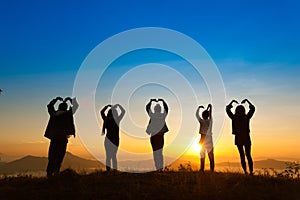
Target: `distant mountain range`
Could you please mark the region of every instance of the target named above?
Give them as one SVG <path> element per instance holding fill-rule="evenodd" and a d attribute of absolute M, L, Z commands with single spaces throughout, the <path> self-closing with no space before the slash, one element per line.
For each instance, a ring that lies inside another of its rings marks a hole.
<path fill-rule="evenodd" d="M 267 169 L 271 168 L 278 169 L 285 169 L 286 167 L 286 161 L 280 161 L 272 159 L 265 159 L 267 160 L 262 160 L 254 161 L 254 168 L 259 169 L 267 168 Z M 227 162 L 217 164 L 221 167 L 239 167 L 241 166 L 240 163 L 236 162 L 231 162 L 233 163 Z"/>
<path fill-rule="evenodd" d="M 281 161 L 273 159 L 265 159 L 267 160 L 262 160 L 254 161 L 254 168 L 255 170 L 264 169 L 271 169 L 282 170 L 286 168 L 287 161 Z M 226 170 L 230 171 L 238 169 L 242 170 L 240 162 L 221 162 L 215 164 L 216 170 Z M 185 164 L 190 164 L 193 169 L 199 169 L 200 161 L 196 163 L 197 162 L 191 162 L 186 160 L 182 160 L 180 159 L 176 161 L 170 166 L 174 169 L 176 169 L 181 165 L 179 164 L 187 165 Z M 206 169 L 209 169 L 209 161 L 207 158 L 205 163 L 206 165 Z"/>
<path fill-rule="evenodd" d="M 38 157 L 29 155 L 17 160 L 10 162 L 0 162 L 0 174 L 15 174 L 22 173 L 41 172 L 45 172 L 46 167 L 48 162 L 47 157 Z M 88 171 L 98 169 L 105 169 L 105 165 L 99 161 L 84 159 L 67 152 L 62 165 L 62 169 L 71 168 L 77 170 L 81 170 Z M 153 160 L 148 160 L 134 161 L 128 160 L 126 161 L 118 161 L 119 169 L 127 171 L 131 171 L 135 172 L 143 170 L 143 169 L 147 171 L 154 170 Z M 255 161 L 254 164 L 255 169 L 272 168 L 279 170 L 285 169 L 287 162 L 272 159 L 263 160 Z M 182 159 L 178 159 L 169 166 L 173 169 L 177 169 L 181 164 L 185 165 L 190 163 L 191 167 L 195 170 L 199 169 L 199 163 L 195 162 L 190 162 L 187 160 Z M 216 169 L 229 169 L 227 170 L 233 169 L 240 168 L 240 162 L 222 162 L 216 164 Z M 208 166 L 209 161 L 205 162 Z M 165 158 L 166 160 L 169 158 Z"/>
<path fill-rule="evenodd" d="M 13 174 L 17 173 L 36 172 L 41 172 L 46 170 L 48 160 L 47 157 L 38 157 L 29 155 L 19 159 L 11 162 L 3 163 L 5 162 L 0 162 L 0 174 Z M 94 169 L 104 169 L 105 166 L 100 162 L 98 161 L 84 159 L 74 155 L 69 152 L 67 152 L 65 156 L 64 160 L 62 164 L 62 169 L 69 168 L 71 168 L 77 170 L 82 170 L 87 169 L 85 170 Z"/>

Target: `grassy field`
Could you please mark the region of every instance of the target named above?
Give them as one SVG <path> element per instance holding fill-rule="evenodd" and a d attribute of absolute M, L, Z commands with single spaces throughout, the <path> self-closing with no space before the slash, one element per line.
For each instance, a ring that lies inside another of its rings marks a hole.
<path fill-rule="evenodd" d="M 205 199 L 209 200 L 216 199 L 240 199 L 244 200 L 267 199 L 277 200 L 281 199 L 300 200 L 300 179 L 277 178 L 268 176 L 250 176 L 234 173 L 221 173 L 179 172 L 166 172 L 160 173 L 156 172 L 139 174 L 114 172 L 115 173 L 98 172 L 82 175 L 80 175 L 71 170 L 66 170 L 59 175 L 50 179 L 44 178 L 26 177 L 22 176 L 18 177 L 7 177 L 0 180 L 0 199 L 98 199 L 191 199 Z"/>

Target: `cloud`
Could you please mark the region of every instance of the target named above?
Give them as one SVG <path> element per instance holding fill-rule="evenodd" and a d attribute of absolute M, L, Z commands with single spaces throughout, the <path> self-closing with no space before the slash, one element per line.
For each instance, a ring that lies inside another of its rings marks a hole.
<path fill-rule="evenodd" d="M 48 143 L 46 141 L 42 140 L 38 140 L 36 141 L 21 141 L 20 144 L 43 144 Z"/>

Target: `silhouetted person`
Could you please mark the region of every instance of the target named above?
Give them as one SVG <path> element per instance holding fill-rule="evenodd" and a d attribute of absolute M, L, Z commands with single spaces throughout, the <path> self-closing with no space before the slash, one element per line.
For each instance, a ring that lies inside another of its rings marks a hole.
<path fill-rule="evenodd" d="M 234 103 L 239 103 L 235 100 L 232 100 L 230 104 L 226 106 L 226 111 L 228 115 L 232 120 L 232 134 L 235 135 L 235 144 L 237 147 L 240 155 L 241 165 L 246 175 L 247 173 L 247 169 L 246 165 L 245 156 L 246 155 L 248 162 L 250 173 L 252 176 L 253 172 L 253 161 L 251 155 L 251 148 L 250 129 L 250 125 L 249 127 L 251 117 L 252 117 L 255 111 L 255 109 L 254 105 L 250 103 L 251 102 L 246 99 L 241 102 L 243 104 L 247 102 L 248 102 L 249 106 L 249 111 L 246 115 L 246 111 L 243 105 L 238 105 L 235 110 L 235 114 L 234 115 L 231 111 L 232 105 Z"/>
<path fill-rule="evenodd" d="M 210 103 L 207 108 L 207 109 L 202 112 L 202 118 L 200 117 L 199 112 L 201 108 L 205 108 L 203 106 L 199 106 L 196 112 L 196 117 L 198 120 L 200 124 L 200 128 L 199 132 L 201 135 L 200 141 L 200 145 L 202 146 L 200 153 L 200 171 L 204 172 L 205 162 L 205 156 L 207 152 L 210 162 L 210 169 L 213 173 L 214 169 L 214 152 L 212 134 L 212 122 L 213 124 L 212 115 L 212 106 Z"/>
<path fill-rule="evenodd" d="M 121 120 L 124 116 L 125 112 L 125 110 L 121 105 L 117 104 L 113 106 L 107 105 L 100 111 L 103 122 L 102 135 L 105 135 L 105 129 L 106 131 L 106 135 L 104 143 L 105 148 L 106 152 L 106 170 L 110 172 L 111 166 L 111 161 L 113 169 L 117 170 L 118 166 L 117 165 L 117 160 L 116 155 L 118 150 L 119 144 L 119 125 Z M 117 108 L 118 106 L 121 112 L 122 113 L 118 114 Z M 105 115 L 105 111 L 110 107 L 109 112 L 108 110 L 107 115 Z"/>
<path fill-rule="evenodd" d="M 153 152 L 154 160 L 156 169 L 158 170 L 162 170 L 163 168 L 163 153 L 164 139 L 164 135 L 167 131 L 168 133 L 168 128 L 166 124 L 165 119 L 168 113 L 168 107 L 165 101 L 161 99 L 156 100 L 152 98 L 146 106 L 146 110 L 150 118 L 146 131 L 150 136 L 150 140 Z M 151 107 L 152 102 L 156 102 L 157 103 L 154 107 L 154 112 L 152 112 Z M 163 104 L 163 112 L 161 107 L 161 105 L 160 107 L 159 102 L 160 100 Z"/>
<path fill-rule="evenodd" d="M 72 99 L 68 96 L 64 101 L 62 97 L 57 97 L 50 102 L 47 106 L 50 117 L 44 136 L 51 140 L 49 149 L 48 153 L 48 157 L 47 176 L 49 177 L 59 173 L 60 167 L 66 152 L 67 142 L 68 144 L 68 139 L 72 134 L 75 138 L 75 128 L 74 124 L 73 115 L 75 113 L 79 106 L 75 98 Z M 59 105 L 57 110 L 55 110 L 54 106 L 57 100 L 62 101 Z M 72 106 L 68 109 L 68 104 L 66 103 L 68 100 L 71 102 Z"/>

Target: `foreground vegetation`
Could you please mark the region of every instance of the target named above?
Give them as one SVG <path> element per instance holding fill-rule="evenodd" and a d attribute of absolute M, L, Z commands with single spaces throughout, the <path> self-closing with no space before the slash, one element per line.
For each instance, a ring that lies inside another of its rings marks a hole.
<path fill-rule="evenodd" d="M 276 177 L 261 175 L 251 176 L 235 173 L 211 173 L 209 172 L 203 173 L 183 169 L 176 172 L 172 171 L 145 173 L 137 174 L 129 173 L 113 172 L 109 173 L 100 171 L 88 174 L 79 174 L 69 169 L 64 171 L 59 175 L 50 179 L 26 176 L 12 177 L 5 177 L 0 180 L 0 199 L 210 199 L 231 199 L 249 199 L 253 200 L 258 199 L 270 199 L 274 200 L 285 199 L 300 199 L 300 180 L 283 177 Z"/>

